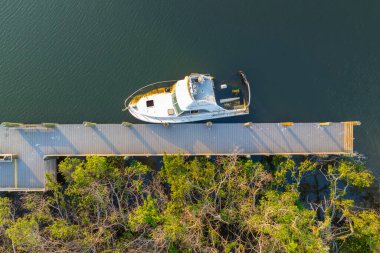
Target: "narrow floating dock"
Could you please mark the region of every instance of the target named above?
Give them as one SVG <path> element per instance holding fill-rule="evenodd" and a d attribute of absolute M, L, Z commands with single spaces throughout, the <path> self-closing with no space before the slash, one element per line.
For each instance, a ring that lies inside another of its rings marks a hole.
<path fill-rule="evenodd" d="M 353 154 L 353 127 L 360 122 L 325 123 L 294 123 L 290 122 L 278 123 L 261 123 L 177 124 L 163 126 L 159 124 L 98 124 L 87 122 L 86 124 L 40 125 L 25 125 L 9 127 L 0 126 L 0 191 L 45 191 L 45 174 L 49 172 L 56 173 L 56 158 L 62 156 L 84 156 L 89 155 L 112 156 L 161 156 L 165 154 L 175 154 L 180 153 L 188 155 L 229 155 L 233 154 L 246 155 L 284 155 Z"/>

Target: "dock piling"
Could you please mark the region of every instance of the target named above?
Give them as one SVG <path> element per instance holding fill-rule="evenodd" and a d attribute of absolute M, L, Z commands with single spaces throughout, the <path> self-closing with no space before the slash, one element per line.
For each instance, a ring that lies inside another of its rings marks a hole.
<path fill-rule="evenodd" d="M 133 123 L 127 122 L 122 122 L 121 125 L 125 127 L 129 127 L 133 126 Z"/>
<path fill-rule="evenodd" d="M 95 127 L 96 125 L 96 123 L 92 122 L 84 121 L 83 124 L 83 126 L 88 127 Z"/>
<path fill-rule="evenodd" d="M 294 123 L 292 122 L 281 122 L 281 125 L 285 127 L 288 127 L 293 126 Z"/>
<path fill-rule="evenodd" d="M 59 124 L 55 123 L 43 123 L 41 124 L 43 127 L 50 128 L 54 128 Z"/>
<path fill-rule="evenodd" d="M 9 128 L 12 127 L 19 127 L 24 125 L 25 124 L 21 123 L 7 122 L 3 122 L 2 121 L 1 126 Z"/>

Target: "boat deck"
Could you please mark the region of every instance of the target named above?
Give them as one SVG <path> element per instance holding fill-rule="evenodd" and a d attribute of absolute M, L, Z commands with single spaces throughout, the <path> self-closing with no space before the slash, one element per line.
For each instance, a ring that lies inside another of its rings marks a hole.
<path fill-rule="evenodd" d="M 246 89 L 250 89 L 249 84 L 244 82 L 249 82 L 245 79 L 245 75 L 243 72 L 239 72 L 240 77 L 241 81 L 224 81 L 214 80 L 215 89 L 215 95 L 217 104 L 223 108 L 228 110 L 241 109 L 245 108 L 246 106 L 249 107 L 250 97 L 248 99 L 247 93 L 250 92 Z"/>
<path fill-rule="evenodd" d="M 72 124 L 58 125 L 53 128 L 45 128 L 41 126 L 27 127 L 0 127 L 0 157 L 4 158 L 0 160 L 0 191 L 28 191 L 45 190 L 45 174 L 49 172 L 54 174 L 56 170 L 56 158 L 60 156 L 81 156 L 90 155 L 113 156 L 160 156 L 164 154 L 176 154 L 180 152 L 187 155 L 229 155 L 233 154 L 248 155 L 274 155 L 282 154 L 286 155 L 337 154 L 353 154 L 353 127 L 356 122 L 346 122 L 344 123 L 269 123 L 247 124 L 239 123 L 213 124 L 210 128 L 204 124 L 178 124 L 167 126 L 156 124 L 138 124 L 127 127 L 117 124 L 101 124 L 91 127 L 86 127 L 81 124 Z M 6 159 L 9 155 L 13 155 L 13 159 Z"/>

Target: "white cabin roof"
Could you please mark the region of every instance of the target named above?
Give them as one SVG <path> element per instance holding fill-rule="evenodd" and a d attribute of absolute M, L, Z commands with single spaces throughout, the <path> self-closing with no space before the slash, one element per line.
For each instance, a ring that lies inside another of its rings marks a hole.
<path fill-rule="evenodd" d="M 177 82 L 175 91 L 178 104 L 182 111 L 190 110 L 199 109 L 213 110 L 217 107 L 214 90 L 214 85 L 211 77 L 198 74 L 192 74 L 184 79 Z"/>
<path fill-rule="evenodd" d="M 171 93 L 158 93 L 160 94 L 156 94 L 148 96 L 142 98 L 138 101 L 137 106 L 139 113 L 144 114 L 149 116 L 166 117 L 168 116 L 168 111 L 169 109 L 173 109 L 173 106 L 171 97 Z M 153 106 L 148 107 L 147 105 L 147 101 L 153 101 Z"/>
<path fill-rule="evenodd" d="M 182 111 L 183 110 L 189 110 L 189 106 L 190 108 L 194 102 L 193 97 L 191 96 L 188 84 L 189 80 L 188 77 L 185 77 L 185 79 L 181 80 L 178 81 L 175 88 L 176 95 L 177 101 L 178 104 Z"/>

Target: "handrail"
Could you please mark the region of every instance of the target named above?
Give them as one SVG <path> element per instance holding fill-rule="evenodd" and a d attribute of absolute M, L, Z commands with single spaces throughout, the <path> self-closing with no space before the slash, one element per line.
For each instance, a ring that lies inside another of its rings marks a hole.
<path fill-rule="evenodd" d="M 246 77 L 245 73 L 241 70 L 240 69 L 239 73 L 242 79 L 242 80 L 247 87 L 248 93 L 248 100 L 246 106 L 246 108 L 249 108 L 251 97 L 250 85 Z"/>
<path fill-rule="evenodd" d="M 133 93 L 125 99 L 124 104 L 124 109 L 121 110 L 124 111 L 125 111 L 129 109 L 127 102 L 127 101 L 133 97 L 134 97 L 135 94 L 148 87 L 151 86 L 163 83 L 176 82 L 180 80 L 168 80 L 166 81 L 162 81 L 149 84 L 145 86 L 144 86 Z"/>

